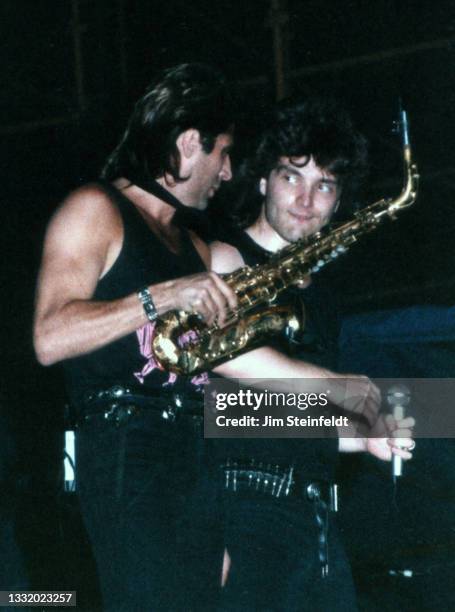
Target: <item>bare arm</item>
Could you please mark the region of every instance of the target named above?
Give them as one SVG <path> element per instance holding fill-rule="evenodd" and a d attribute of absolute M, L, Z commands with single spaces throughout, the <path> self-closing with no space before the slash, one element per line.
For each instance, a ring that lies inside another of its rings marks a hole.
<path fill-rule="evenodd" d="M 339 437 L 339 451 L 344 452 L 367 452 L 382 460 L 390 461 L 393 455 L 397 455 L 406 460 L 412 458 L 412 430 L 415 420 L 411 418 L 397 421 L 390 415 L 385 418 L 377 416 L 381 401 L 379 389 L 365 376 L 341 375 L 303 361 L 292 359 L 270 347 L 263 347 L 249 352 L 219 366 L 214 371 L 226 377 L 263 380 L 267 378 L 284 379 L 312 379 L 316 393 L 330 388 L 332 402 L 348 411 L 361 413 L 369 420 L 371 425 L 380 428 L 373 437 Z M 219 273 L 227 273 L 246 265 L 239 251 L 233 246 L 220 242 L 215 242 L 210 245 L 212 257 L 211 268 Z M 349 380 L 349 384 L 345 385 L 345 380 Z"/>
<path fill-rule="evenodd" d="M 114 301 L 104 302 L 92 300 L 97 283 L 107 272 L 113 264 L 121 249 L 123 237 L 123 229 L 119 213 L 104 192 L 95 186 L 88 186 L 77 191 L 65 201 L 50 223 L 45 241 L 42 263 L 38 280 L 34 328 L 34 344 L 38 360 L 45 365 L 93 351 L 114 341 L 141 327 L 147 320 L 136 293 Z M 227 307 L 235 307 L 235 297 L 226 285 L 213 273 L 204 273 L 149 286 L 158 314 L 174 309 L 191 309 L 194 303 L 198 303 L 197 310 L 209 320 L 216 317 L 221 320 Z"/>
<path fill-rule="evenodd" d="M 217 367 L 214 371 L 226 377 L 235 378 L 250 378 L 254 379 L 269 378 L 301 378 L 326 379 L 341 376 L 328 370 L 300 360 L 293 359 L 278 351 L 269 347 L 262 347 L 251 351 Z M 211 269 L 218 273 L 228 273 L 246 265 L 239 251 L 231 245 L 217 241 L 210 244 L 211 258 Z"/>
<path fill-rule="evenodd" d="M 279 379 L 279 390 L 285 390 L 286 385 L 284 379 L 296 379 L 290 381 L 288 390 L 293 393 L 297 390 L 302 390 L 300 380 L 306 379 L 304 390 L 317 393 L 326 392 L 329 388 L 332 402 L 348 412 L 352 411 L 365 416 L 376 429 L 375 433 L 369 437 L 346 437 L 346 431 L 343 427 L 343 436 L 339 436 L 339 452 L 367 452 L 381 460 L 390 461 L 393 455 L 397 455 L 406 460 L 412 458 L 412 432 L 415 422 L 411 417 L 397 422 L 391 415 L 385 418 L 377 414 L 381 404 L 379 390 L 367 377 L 338 374 L 303 361 L 292 359 L 268 347 L 263 347 L 240 356 L 217 367 L 214 371 L 227 378 L 253 379 L 249 382 L 251 386 L 263 386 L 265 378 Z M 359 408 L 354 410 L 351 408 L 353 399 Z M 266 386 L 271 389 L 270 379 Z M 357 435 L 355 428 L 352 435 Z M 348 379 L 349 385 L 345 384 Z"/>
<path fill-rule="evenodd" d="M 261 347 L 238 357 L 217 367 L 214 371 L 225 377 L 249 379 L 252 386 L 263 383 L 265 379 L 280 379 L 277 384 L 284 385 L 283 379 L 292 379 L 286 385 L 289 391 L 294 392 L 299 386 L 299 380 L 305 380 L 305 390 L 318 393 L 330 390 L 331 402 L 348 412 L 362 414 L 372 424 L 377 421 L 377 414 L 380 407 L 380 393 L 378 388 L 365 376 L 339 374 L 304 361 L 293 359 L 278 351 L 269 347 Z M 239 251 L 233 246 L 219 242 L 210 244 L 212 256 L 211 268 L 219 273 L 228 273 L 246 264 Z M 340 438 L 340 451 L 370 450 L 371 445 L 366 438 Z M 311 380 L 311 390 L 308 386 Z"/>
<path fill-rule="evenodd" d="M 245 266 L 245 262 L 237 249 L 231 245 L 218 241 L 216 241 L 210 244 L 211 263 L 210 268 L 214 271 L 219 274 L 229 273 L 241 267 Z"/>

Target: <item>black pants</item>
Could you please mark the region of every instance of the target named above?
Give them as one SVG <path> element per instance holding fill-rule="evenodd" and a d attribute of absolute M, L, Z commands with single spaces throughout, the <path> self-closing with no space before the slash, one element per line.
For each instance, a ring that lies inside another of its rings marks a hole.
<path fill-rule="evenodd" d="M 77 436 L 77 483 L 84 522 L 92 545 L 98 569 L 104 609 L 110 611 L 199 610 L 214 609 L 222 561 L 222 543 L 216 540 L 212 510 L 213 478 L 206 463 L 201 422 L 189 416 L 181 416 L 174 424 L 163 421 L 156 412 L 149 410 L 119 427 L 97 418 L 80 429 Z"/>
<path fill-rule="evenodd" d="M 322 578 L 319 550 L 320 528 L 316 520 L 314 503 L 305 497 L 275 497 L 248 487 L 239 487 L 237 491 L 226 490 L 224 494 L 224 542 L 231 558 L 231 567 L 227 584 L 223 591 L 219 610 L 226 612 L 237 612 L 269 611 L 278 612 L 330 612 L 334 610 L 348 612 L 356 611 L 355 594 L 350 568 L 338 535 L 334 513 L 329 513 L 328 548 L 329 574 Z"/>
<path fill-rule="evenodd" d="M 239 492 L 225 491 L 225 543 L 231 558 L 231 568 L 227 584 L 223 591 L 220 609 L 224 612 L 249 611 L 300 612 L 306 611 L 317 612 L 351 612 L 357 610 L 355 594 L 350 568 L 339 540 L 335 522 L 332 514 L 329 529 L 329 572 L 327 577 L 322 578 L 318 552 L 318 531 L 312 502 L 305 499 L 274 498 L 254 491 L 243 490 Z"/>

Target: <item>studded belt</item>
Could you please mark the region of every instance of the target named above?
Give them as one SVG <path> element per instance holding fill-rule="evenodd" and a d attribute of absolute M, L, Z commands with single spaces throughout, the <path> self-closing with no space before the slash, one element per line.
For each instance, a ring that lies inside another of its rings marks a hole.
<path fill-rule="evenodd" d="M 249 489 L 276 497 L 305 498 L 311 501 L 317 498 L 321 499 L 327 504 L 330 511 L 338 512 L 338 486 L 325 480 L 304 480 L 295 470 L 293 466 L 283 468 L 282 466 L 257 462 L 253 459 L 248 462 L 239 462 L 229 459 L 222 468 L 224 475 L 224 485 L 226 489 L 233 491 Z"/>
<path fill-rule="evenodd" d="M 338 512 L 338 486 L 325 480 L 306 480 L 299 475 L 292 466 L 285 467 L 257 462 L 253 459 L 247 462 L 240 462 L 230 459 L 221 468 L 223 473 L 225 489 L 234 492 L 238 492 L 248 490 L 278 498 L 285 498 L 306 499 L 313 503 L 316 523 L 318 527 L 318 555 L 321 567 L 321 573 L 323 578 L 327 576 L 329 571 L 328 554 L 328 512 Z"/>

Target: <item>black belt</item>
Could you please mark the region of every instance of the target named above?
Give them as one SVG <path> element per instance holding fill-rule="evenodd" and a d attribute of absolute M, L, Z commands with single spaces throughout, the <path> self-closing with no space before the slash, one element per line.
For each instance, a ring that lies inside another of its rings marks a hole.
<path fill-rule="evenodd" d="M 327 577 L 329 568 L 328 559 L 328 511 L 338 512 L 338 489 L 337 485 L 326 480 L 306 480 L 296 472 L 293 466 L 284 467 L 277 465 L 258 463 L 253 459 L 248 462 L 239 462 L 229 459 L 221 468 L 224 475 L 224 487 L 231 492 L 250 491 L 278 498 L 306 499 L 313 503 L 315 518 L 318 528 L 318 555 L 321 568 L 322 578 Z"/>
<path fill-rule="evenodd" d="M 119 426 L 127 422 L 130 418 L 147 410 L 155 411 L 159 417 L 172 423 L 180 416 L 186 415 L 199 419 L 203 419 L 203 398 L 191 398 L 181 393 L 173 392 L 164 393 L 160 392 L 137 393 L 126 387 L 116 385 L 106 389 L 99 390 L 85 394 L 76 418 L 77 427 L 95 419 L 113 423 Z"/>

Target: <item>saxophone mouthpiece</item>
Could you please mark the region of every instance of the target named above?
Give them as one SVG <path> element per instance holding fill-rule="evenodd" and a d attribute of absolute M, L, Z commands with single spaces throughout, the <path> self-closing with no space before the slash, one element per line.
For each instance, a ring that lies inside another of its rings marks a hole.
<path fill-rule="evenodd" d="M 403 144 L 404 147 L 408 147 L 410 146 L 409 135 L 409 126 L 408 122 L 407 113 L 404 109 L 400 109 L 400 122 L 401 132 Z"/>

